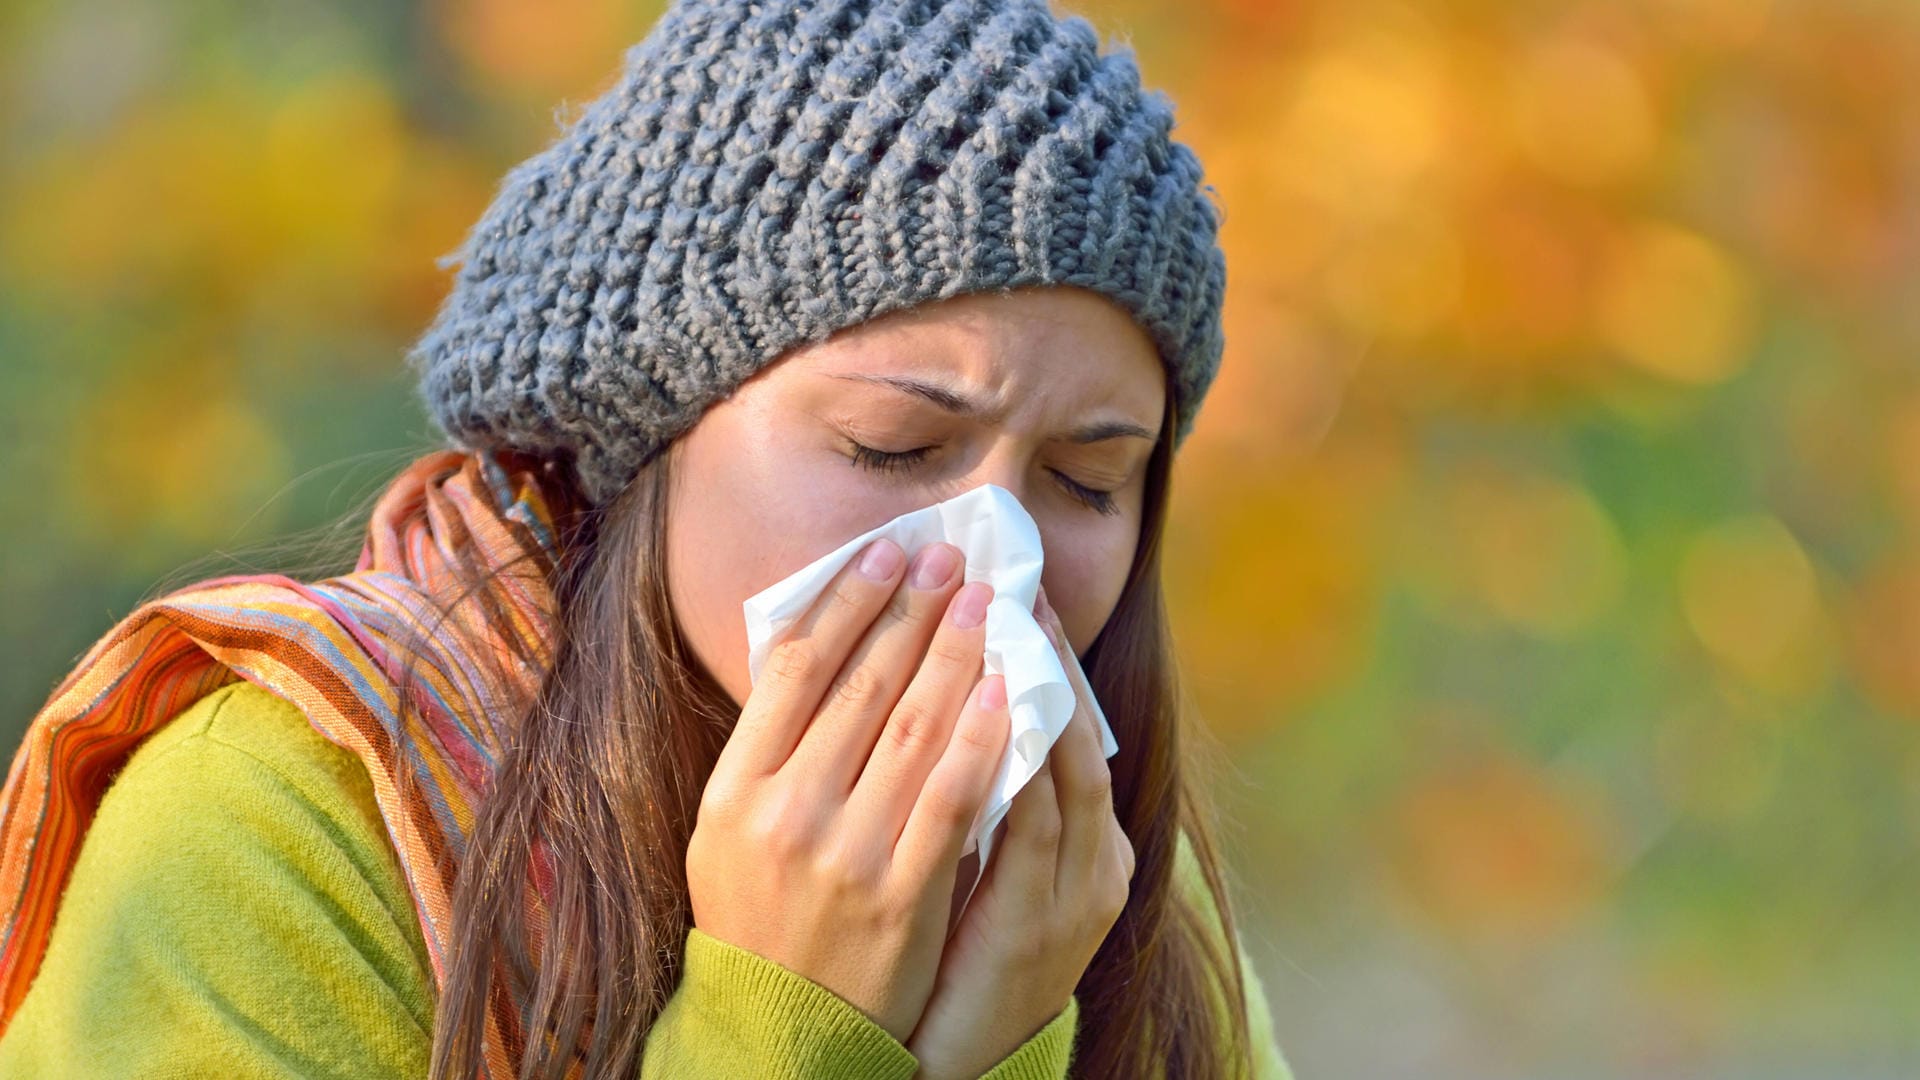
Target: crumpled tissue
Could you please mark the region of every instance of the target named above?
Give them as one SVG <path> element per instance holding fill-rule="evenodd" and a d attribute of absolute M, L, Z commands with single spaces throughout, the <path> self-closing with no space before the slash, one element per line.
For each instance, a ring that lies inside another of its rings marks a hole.
<path fill-rule="evenodd" d="M 922 546 L 941 541 L 953 544 L 965 555 L 964 581 L 985 581 L 994 588 L 985 623 L 984 674 L 1000 674 L 1005 679 L 1011 732 L 989 792 L 966 838 L 962 856 L 978 851 L 978 869 L 984 873 L 996 830 L 1018 792 L 1033 778 L 1076 709 L 1076 693 L 1057 652 L 1033 614 L 1044 565 L 1039 528 L 1010 491 L 988 483 L 945 501 L 905 514 L 853 538 L 788 577 L 749 598 L 743 605 L 749 643 L 749 675 L 755 680 L 773 648 L 841 570 L 867 544 L 883 535 L 899 544 L 910 559 Z M 1088 700 L 1100 732 L 1103 755 L 1111 758 L 1119 748 L 1098 701 Z M 1077 672 L 1080 664 L 1070 649 L 1066 651 Z"/>

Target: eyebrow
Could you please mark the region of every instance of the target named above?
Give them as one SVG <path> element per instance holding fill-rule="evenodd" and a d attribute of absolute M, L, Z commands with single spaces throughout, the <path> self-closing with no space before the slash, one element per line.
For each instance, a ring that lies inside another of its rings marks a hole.
<path fill-rule="evenodd" d="M 832 378 L 887 386 L 927 401 L 946 411 L 972 419 L 990 418 L 993 410 L 983 402 L 966 396 L 946 386 L 909 376 L 850 373 L 830 375 Z M 1063 439 L 1078 444 L 1087 444 L 1122 437 L 1135 437 L 1153 441 L 1155 434 L 1141 425 L 1125 420 L 1107 420 L 1084 425 L 1067 433 Z"/>

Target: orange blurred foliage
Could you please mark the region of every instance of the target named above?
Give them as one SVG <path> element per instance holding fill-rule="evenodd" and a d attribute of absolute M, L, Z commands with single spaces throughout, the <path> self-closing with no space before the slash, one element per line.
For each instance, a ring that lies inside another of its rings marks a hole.
<path fill-rule="evenodd" d="M 1552 935 L 1593 907 L 1605 890 L 1611 871 L 1610 838 L 1601 812 L 1567 788 L 1564 781 L 1513 755 L 1491 751 L 1483 756 L 1445 763 L 1424 774 L 1396 798 L 1387 820 L 1389 857 L 1396 882 L 1421 912 L 1453 931 L 1525 939 Z"/>

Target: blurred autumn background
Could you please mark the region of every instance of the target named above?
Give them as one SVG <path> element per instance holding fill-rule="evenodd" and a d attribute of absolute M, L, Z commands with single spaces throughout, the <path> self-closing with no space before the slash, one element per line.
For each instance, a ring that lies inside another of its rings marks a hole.
<path fill-rule="evenodd" d="M 1226 211 L 1228 359 L 1180 467 L 1170 584 L 1191 693 L 1241 775 L 1224 788 L 1247 947 L 1268 982 L 1282 1043 L 1302 1076 L 1913 1076 L 1920 1070 L 1920 127 L 1920 5 L 1862 0 L 1588 0 L 1406 4 L 1364 0 L 1094 0 L 1070 6 L 1135 47 L 1149 85 L 1167 89 Z M 399 360 L 448 284 L 434 258 L 453 249 L 505 170 L 552 138 L 558 108 L 596 95 L 659 8 L 610 0 L 234 3 L 27 0 L 0 8 L 0 552 L 0 726 L 5 748 L 86 645 L 169 576 L 263 566 L 246 551 L 342 517 L 431 437 Z M 323 537 L 350 562 L 358 535 Z"/>

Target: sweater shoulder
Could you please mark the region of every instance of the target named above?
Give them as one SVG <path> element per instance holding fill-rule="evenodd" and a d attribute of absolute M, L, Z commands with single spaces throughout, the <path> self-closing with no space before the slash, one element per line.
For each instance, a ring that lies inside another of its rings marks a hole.
<path fill-rule="evenodd" d="M 214 689 L 161 725 L 129 758 L 110 792 L 161 782 L 174 759 L 185 758 L 240 761 L 248 758 L 266 771 L 239 770 L 235 779 L 250 775 L 256 782 L 269 774 L 293 785 L 300 794 L 325 810 L 352 811 L 352 816 L 364 818 L 367 810 L 376 824 L 379 819 L 370 779 L 356 755 L 317 732 L 295 704 L 254 683 L 242 680 Z"/>
<path fill-rule="evenodd" d="M 375 797 L 371 779 L 356 754 L 322 736 L 295 704 L 251 682 L 239 681 L 209 692 L 171 719 L 138 747 L 108 790 L 82 852 L 81 867 L 110 891 L 128 893 L 170 882 L 204 896 L 193 884 L 245 891 L 249 884 L 307 893 L 319 902 L 335 906 L 344 896 L 384 909 L 384 919 L 407 938 L 423 967 L 426 962 L 410 892 Z"/>
<path fill-rule="evenodd" d="M 109 787 L 81 849 L 61 912 L 143 896 L 175 902 L 181 914 L 213 911 L 226 902 L 238 914 L 264 914 L 267 903 L 352 910 L 380 924 L 387 945 L 405 943 L 411 956 L 392 955 L 389 960 L 428 962 L 409 889 L 365 769 L 356 755 L 316 731 L 296 704 L 244 680 L 218 688 L 183 710 L 141 744 Z"/>
<path fill-rule="evenodd" d="M 431 971 L 412 900 L 374 801 L 371 782 L 353 754 L 313 730 L 297 707 L 250 683 L 220 687 L 183 710 L 141 743 L 103 796 L 67 882 L 36 978 L 0 1041 L 0 1075 L 416 1075 L 424 1072 L 433 1008 Z"/>

